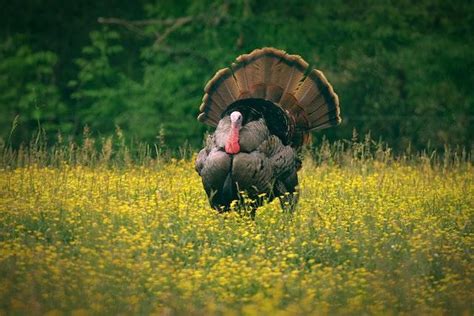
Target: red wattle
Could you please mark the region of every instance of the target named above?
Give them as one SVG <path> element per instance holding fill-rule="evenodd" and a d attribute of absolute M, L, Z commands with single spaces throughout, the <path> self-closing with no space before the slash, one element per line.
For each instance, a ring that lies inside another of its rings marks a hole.
<path fill-rule="evenodd" d="M 239 153 L 240 149 L 240 145 L 237 143 L 228 143 L 225 145 L 225 149 L 226 153 L 231 154 L 235 154 Z"/>
<path fill-rule="evenodd" d="M 231 130 L 228 140 L 225 146 L 225 149 L 226 153 L 231 154 L 235 154 L 239 153 L 240 149 L 239 138 L 239 133 L 238 128 L 234 128 L 234 126 Z"/>

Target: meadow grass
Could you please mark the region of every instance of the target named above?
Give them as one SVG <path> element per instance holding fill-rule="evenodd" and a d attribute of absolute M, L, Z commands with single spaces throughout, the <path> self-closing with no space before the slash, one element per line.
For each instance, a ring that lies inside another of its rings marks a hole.
<path fill-rule="evenodd" d="M 200 179 L 194 170 L 192 159 L 168 159 L 153 157 L 149 148 L 143 147 L 144 154 L 132 156 L 126 146 L 104 140 L 99 150 L 87 138 L 81 146 L 66 144 L 46 148 L 36 144 L 15 150 L 3 145 L 0 165 L 0 314 L 100 315 L 107 314 L 230 314 L 258 315 L 349 314 L 473 314 L 474 280 L 473 252 L 474 175 L 470 156 L 460 152 L 440 157 L 428 154 L 394 157 L 386 147 L 365 141 L 322 145 L 306 157 L 300 175 L 301 187 L 299 204 L 294 215 L 282 212 L 278 202 L 267 203 L 259 209 L 255 221 L 236 213 L 218 214 L 209 207 Z"/>

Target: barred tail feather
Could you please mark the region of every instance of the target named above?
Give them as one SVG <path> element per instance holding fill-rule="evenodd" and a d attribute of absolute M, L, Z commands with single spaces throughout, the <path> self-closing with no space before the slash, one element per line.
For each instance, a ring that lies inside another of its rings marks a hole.
<path fill-rule="evenodd" d="M 249 54 L 240 55 L 230 67 L 219 70 L 207 84 L 204 90 L 205 94 L 198 119 L 205 124 L 216 126 L 219 120 L 229 107 L 238 100 L 251 99 L 263 99 L 271 102 L 285 111 L 296 129 L 305 132 L 312 130 L 326 128 L 341 123 L 339 100 L 331 85 L 321 71 L 314 69 L 310 71 L 308 63 L 297 55 L 290 55 L 283 51 L 273 48 L 263 48 L 255 50 Z"/>

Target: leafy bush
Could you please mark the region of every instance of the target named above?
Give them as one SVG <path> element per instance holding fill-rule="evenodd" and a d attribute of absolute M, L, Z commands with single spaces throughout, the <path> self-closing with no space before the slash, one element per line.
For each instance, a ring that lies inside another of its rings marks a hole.
<path fill-rule="evenodd" d="M 66 112 L 66 108 L 61 99 L 55 80 L 55 66 L 57 62 L 57 55 L 50 51 L 35 51 L 20 37 L 10 37 L 0 43 L 0 106 L 2 110 L 0 117 L 0 135 L 9 135 L 13 123 L 30 127 L 30 129 L 21 128 L 15 133 L 16 139 L 29 139 L 32 135 L 31 133 L 39 128 L 49 133 L 57 133 L 58 131 L 71 132 L 71 125 L 61 119 Z"/>

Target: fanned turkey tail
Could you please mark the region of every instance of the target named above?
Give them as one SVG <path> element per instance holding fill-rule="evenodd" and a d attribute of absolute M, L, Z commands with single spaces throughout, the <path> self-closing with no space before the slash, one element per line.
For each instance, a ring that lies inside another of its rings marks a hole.
<path fill-rule="evenodd" d="M 246 106 L 245 100 L 264 100 L 278 108 L 287 116 L 288 134 L 289 144 L 299 145 L 306 140 L 309 131 L 322 129 L 337 125 L 341 122 L 339 100 L 331 85 L 320 70 L 310 69 L 308 64 L 299 55 L 290 55 L 283 51 L 273 48 L 262 48 L 238 57 L 231 67 L 225 68 L 218 71 L 206 86 L 198 120 L 210 126 L 216 126 L 224 114 L 236 104 Z M 253 102 L 248 104 L 257 104 Z"/>

